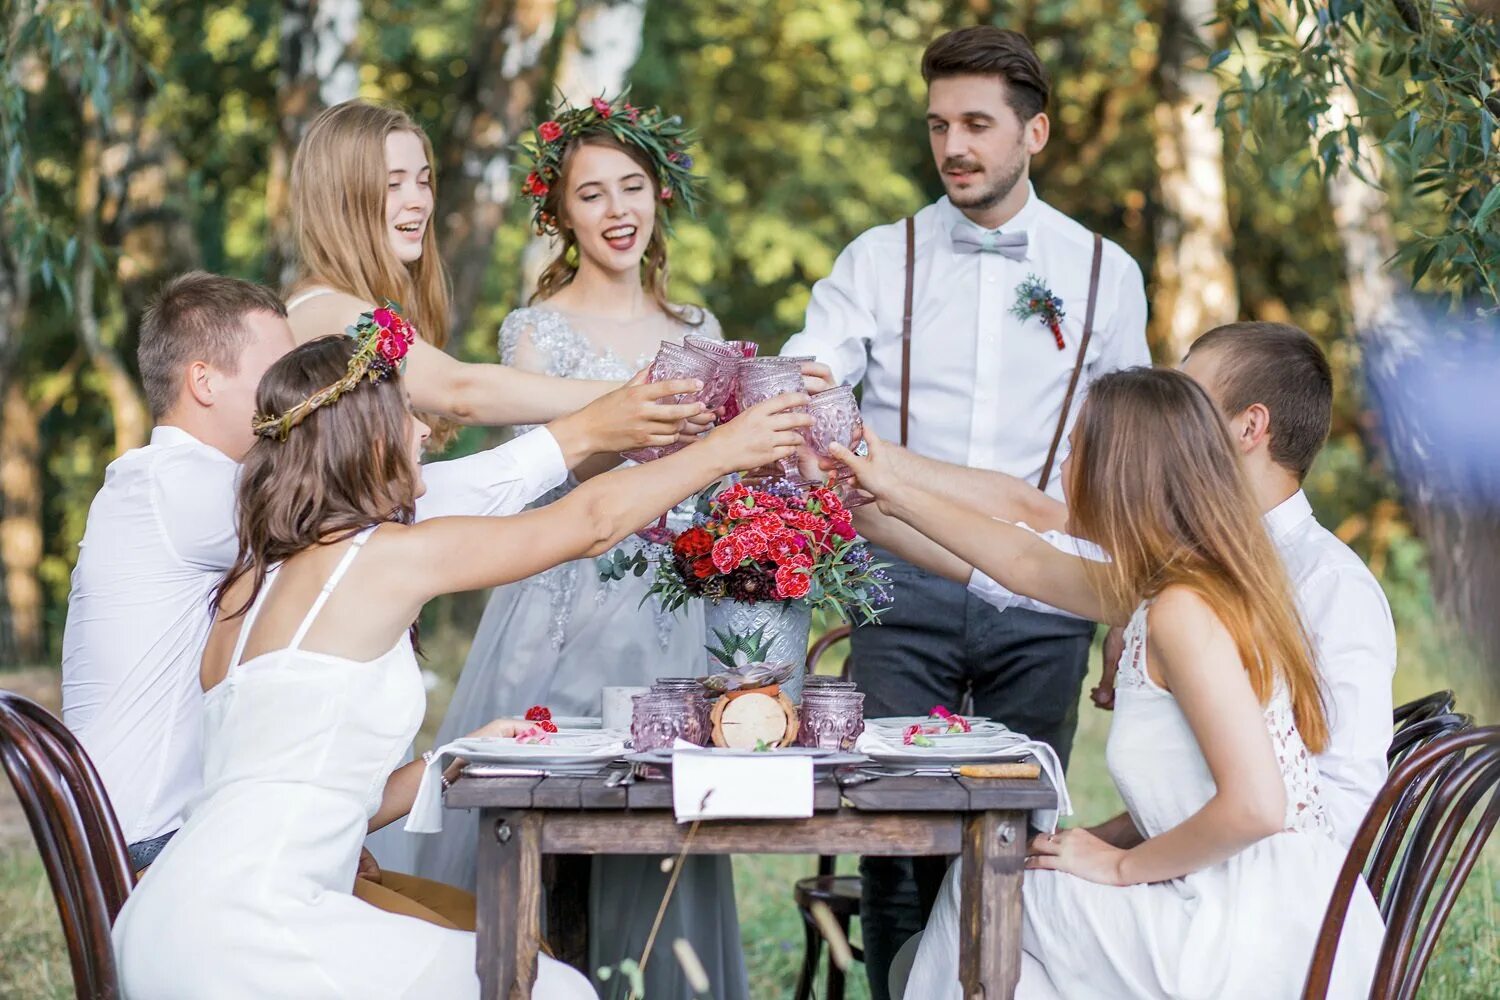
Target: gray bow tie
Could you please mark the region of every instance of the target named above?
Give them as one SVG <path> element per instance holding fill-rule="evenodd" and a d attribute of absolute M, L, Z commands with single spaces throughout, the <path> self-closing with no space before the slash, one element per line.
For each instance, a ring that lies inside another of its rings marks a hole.
<path fill-rule="evenodd" d="M 1025 259 L 1028 246 L 1028 237 L 1025 232 L 1007 233 L 979 230 L 963 223 L 957 223 L 951 231 L 953 251 L 961 254 L 982 252 L 999 253 L 1012 260 L 1019 261 Z"/>

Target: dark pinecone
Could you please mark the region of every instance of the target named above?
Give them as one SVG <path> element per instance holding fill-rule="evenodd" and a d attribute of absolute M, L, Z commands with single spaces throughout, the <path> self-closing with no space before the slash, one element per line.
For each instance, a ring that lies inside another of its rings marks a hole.
<path fill-rule="evenodd" d="M 753 603 L 774 598 L 775 589 L 774 578 L 760 567 L 752 565 L 735 568 L 727 577 L 727 596 L 743 603 Z"/>
<path fill-rule="evenodd" d="M 727 595 L 726 577 L 715 575 L 702 581 L 701 593 L 704 598 L 715 601 L 722 599 Z"/>

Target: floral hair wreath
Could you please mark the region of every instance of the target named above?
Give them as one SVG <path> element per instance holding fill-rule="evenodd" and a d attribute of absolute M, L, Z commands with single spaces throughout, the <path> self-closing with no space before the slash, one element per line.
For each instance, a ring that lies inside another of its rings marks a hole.
<path fill-rule="evenodd" d="M 258 436 L 280 441 L 285 441 L 290 431 L 316 409 L 334 402 L 364 382 L 375 384 L 385 381 L 404 367 L 404 360 L 415 337 L 415 330 L 401 314 L 398 306 L 387 299 L 386 306 L 363 313 L 345 332 L 358 342 L 358 348 L 351 358 L 345 375 L 280 415 L 256 414 L 251 427 Z"/>
<path fill-rule="evenodd" d="M 558 233 L 558 219 L 543 209 L 548 193 L 561 176 L 563 155 L 570 140 L 591 135 L 607 135 L 644 151 L 656 168 L 660 200 L 668 206 L 679 202 L 691 215 L 696 213 L 701 178 L 691 173 L 693 158 L 685 151 L 695 138 L 677 115 L 667 116 L 658 108 L 642 109 L 628 102 L 628 90 L 611 102 L 596 96 L 587 107 L 572 107 L 565 101 L 555 110 L 555 117 L 539 124 L 533 134 L 518 143 L 529 170 L 522 184 L 522 194 L 533 202 L 533 228 L 538 235 Z"/>

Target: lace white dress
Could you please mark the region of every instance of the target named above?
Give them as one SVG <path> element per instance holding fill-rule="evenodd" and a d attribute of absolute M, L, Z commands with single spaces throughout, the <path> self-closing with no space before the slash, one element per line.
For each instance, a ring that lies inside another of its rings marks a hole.
<path fill-rule="evenodd" d="M 492 591 L 438 737 L 439 746 L 500 716 L 518 716 L 532 705 L 547 705 L 555 715 L 598 716 L 604 686 L 649 686 L 657 677 L 703 675 L 708 669 L 702 608 L 694 601 L 674 615 L 661 612 L 654 599 L 643 602 L 649 578 L 601 582 L 593 558 L 567 563 Z M 716 319 L 706 312 L 689 317 L 702 321 L 696 328 L 659 314 L 626 324 L 566 313 L 545 305 L 512 311 L 501 325 L 500 348 L 505 364 L 558 377 L 624 381 L 649 364 L 662 340 L 680 342 L 686 334 L 722 339 Z M 691 1000 L 693 995 L 669 949 L 678 936 L 689 939 L 706 967 L 718 1000 L 743 1000 L 748 994 L 729 857 L 688 858 L 647 967 L 646 995 L 653 1000 Z M 626 856 L 595 859 L 590 900 L 590 973 L 628 957 L 639 959 L 667 881 L 658 857 Z M 474 886 L 475 848 L 471 823 L 449 821 L 441 833 L 419 837 L 416 873 L 465 888 Z M 578 485 L 571 479 L 532 505 L 551 503 Z M 607 996 L 623 982 L 618 975 L 602 990 Z M 632 552 L 641 543 L 627 538 L 621 546 Z"/>
<path fill-rule="evenodd" d="M 1273 1000 L 1300 996 L 1314 943 L 1345 852 L 1334 837 L 1320 801 L 1316 766 L 1295 727 L 1289 696 L 1280 691 L 1267 705 L 1265 716 L 1287 791 L 1285 831 L 1257 842 L 1222 863 L 1170 881 L 1114 888 L 1055 871 L 1026 870 L 1023 883 L 1022 967 L 1017 999 L 1174 998 Z M 1106 755 L 1109 769 L 1135 825 L 1146 837 L 1158 836 L 1195 814 L 1215 792 L 1215 784 L 1192 730 L 1172 695 L 1152 681 L 1145 670 L 1147 605 L 1141 605 L 1127 628 Z M 914 1000 L 958 999 L 959 872 L 953 865 L 919 945 L 905 995 Z M 1384 930 L 1374 900 L 1361 882 L 1346 921 L 1329 997 L 1366 997 Z"/>
<path fill-rule="evenodd" d="M 475 967 L 475 935 L 377 909 L 352 895 L 359 852 L 389 775 L 417 732 L 425 710 L 425 690 L 409 638 L 405 636 L 381 657 L 364 663 L 299 648 L 307 631 L 372 530 L 357 534 L 287 647 L 240 662 L 245 644 L 279 567 L 273 568 L 243 624 L 226 677 L 206 694 L 204 706 L 204 785 L 177 834 L 131 894 L 112 929 L 124 995 L 135 1000 L 263 1000 L 267 998 L 477 998 L 481 994 Z M 582 973 L 542 956 L 534 995 L 562 1000 L 595 997 Z"/>

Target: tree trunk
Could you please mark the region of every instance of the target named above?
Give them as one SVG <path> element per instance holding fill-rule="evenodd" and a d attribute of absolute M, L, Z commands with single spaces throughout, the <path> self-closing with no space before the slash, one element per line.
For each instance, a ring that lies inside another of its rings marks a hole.
<path fill-rule="evenodd" d="M 308 124 L 323 108 L 355 98 L 358 92 L 357 34 L 362 11 L 362 0 L 283 0 L 277 78 L 277 130 L 269 156 L 266 203 L 268 226 L 265 272 L 268 280 L 285 290 L 296 277 L 296 249 L 290 209 L 290 171 L 294 153 Z"/>
<path fill-rule="evenodd" d="M 1239 298 L 1231 256 L 1232 240 L 1226 196 L 1222 134 L 1214 123 L 1213 110 L 1219 101 L 1219 87 L 1213 73 L 1197 64 L 1210 39 L 1208 23 L 1215 15 L 1214 0 L 1169 0 L 1164 9 L 1159 69 L 1162 98 L 1154 113 L 1160 209 L 1156 226 L 1156 263 L 1154 279 L 1154 336 L 1160 362 L 1176 364 L 1199 335 L 1216 326 L 1238 318 Z"/>
<path fill-rule="evenodd" d="M 0 662 L 12 664 L 38 664 L 46 654 L 42 589 L 38 574 L 43 552 L 41 515 L 43 503 L 42 476 L 38 419 L 27 399 L 21 380 L 9 379 L 0 396 L 0 570 L 3 574 L 4 603 L 0 605 Z"/>
<path fill-rule="evenodd" d="M 116 455 L 145 443 L 149 432 L 150 419 L 141 394 L 115 346 L 117 338 L 106 336 L 98 315 L 97 274 L 100 261 L 100 220 L 102 176 L 103 128 L 92 99 L 85 96 L 82 100 L 83 139 L 78 155 L 75 210 L 77 221 L 78 250 L 73 272 L 74 322 L 90 361 L 100 375 L 113 418 Z M 118 327 L 121 319 L 117 316 L 111 327 Z"/>
<path fill-rule="evenodd" d="M 558 0 L 483 0 L 471 33 L 475 40 L 468 62 L 469 72 L 457 96 L 459 111 L 439 154 L 439 200 L 437 218 L 453 284 L 453 311 L 450 335 L 456 344 L 473 316 L 492 257 L 493 243 L 513 187 L 509 150 L 544 90 L 548 79 L 547 53 L 557 26 Z"/>
<path fill-rule="evenodd" d="M 581 7 L 564 36 L 553 90 L 575 106 L 602 94 L 612 99 L 622 91 L 641 49 L 646 0 L 588 0 Z M 529 299 L 543 270 L 556 252 L 552 236 L 540 235 L 531 238 L 523 254 L 522 275 L 522 301 Z"/>

